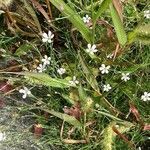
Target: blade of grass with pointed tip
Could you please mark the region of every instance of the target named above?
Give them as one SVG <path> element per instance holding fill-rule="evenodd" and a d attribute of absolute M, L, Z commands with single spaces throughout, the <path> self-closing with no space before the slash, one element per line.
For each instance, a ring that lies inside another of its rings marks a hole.
<path fill-rule="evenodd" d="M 37 26 L 38 29 L 41 34 L 42 32 L 42 31 L 40 23 L 37 17 L 35 12 L 29 3 L 25 0 L 23 0 L 23 2 L 25 6 L 25 7 L 28 11 L 29 13 L 32 17 L 34 21 Z"/>
<path fill-rule="evenodd" d="M 42 110 L 55 116 L 61 119 L 74 126 L 78 128 L 82 127 L 82 125 L 75 117 L 62 113 L 52 110 L 45 109 L 40 107 L 32 107 L 28 109 L 32 110 L 33 109 L 37 109 Z"/>
<path fill-rule="evenodd" d="M 89 29 L 84 23 L 80 16 L 73 10 L 62 0 L 50 0 L 51 3 L 65 16 L 66 16 L 69 21 L 75 26 L 85 39 L 88 43 L 91 43 L 92 39 L 91 35 L 91 31 Z"/>
<path fill-rule="evenodd" d="M 94 21 L 94 25 L 97 20 L 101 15 L 109 6 L 109 4 L 113 1 L 111 0 L 103 0 L 103 1 L 99 7 L 99 8 L 95 15 L 94 16 L 94 20 L 93 18 Z"/>
<path fill-rule="evenodd" d="M 94 76 L 91 71 L 88 67 L 83 60 L 82 56 L 79 54 L 79 57 L 82 69 L 85 75 L 86 79 L 91 86 L 95 91 L 99 92 L 99 89 L 98 84 Z"/>
<path fill-rule="evenodd" d="M 52 113 L 51 114 L 69 123 L 70 124 L 71 124 L 76 127 L 82 127 L 81 123 L 74 117 L 72 116 L 70 116 L 66 114 L 58 112 L 52 110 L 48 112 Z"/>
<path fill-rule="evenodd" d="M 48 74 L 42 73 L 26 72 L 0 72 L 0 74 L 11 74 L 22 75 L 26 77 L 27 81 L 29 81 L 30 84 L 34 84 L 43 85 L 51 87 L 60 88 L 67 88 L 71 86 L 68 81 L 64 79 L 54 78 L 50 77 Z"/>
<path fill-rule="evenodd" d="M 124 29 L 123 24 L 116 10 L 113 5 L 114 4 L 110 4 L 110 11 L 112 18 L 112 20 L 114 24 L 114 26 L 118 40 L 121 45 L 125 45 L 127 41 L 127 36 Z"/>

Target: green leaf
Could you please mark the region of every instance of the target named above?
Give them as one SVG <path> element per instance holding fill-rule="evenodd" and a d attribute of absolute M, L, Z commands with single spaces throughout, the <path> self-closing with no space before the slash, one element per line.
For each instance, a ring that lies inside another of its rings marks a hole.
<path fill-rule="evenodd" d="M 139 64 L 131 65 L 133 66 L 126 68 L 128 69 L 125 68 L 124 70 L 123 68 L 121 72 L 124 73 L 129 73 L 127 72 L 133 73 L 140 69 L 142 69 L 148 66 L 150 66 L 150 63 L 145 64 L 143 63 L 144 64 Z"/>
<path fill-rule="evenodd" d="M 82 124 L 74 117 L 63 113 L 57 112 L 53 110 L 49 110 L 44 108 L 38 107 L 31 107 L 30 110 L 35 109 L 37 109 L 42 110 L 55 116 L 61 119 L 74 126 L 78 128 L 81 128 L 82 126 Z"/>
<path fill-rule="evenodd" d="M 98 84 L 94 76 L 91 71 L 88 67 L 83 60 L 82 56 L 79 54 L 79 57 L 82 69 L 85 75 L 86 79 L 91 86 L 95 91 L 99 92 L 99 89 Z"/>
<path fill-rule="evenodd" d="M 80 128 L 78 127 L 82 127 L 82 125 L 75 117 L 67 115 L 67 114 L 62 113 L 51 110 L 52 111 L 48 111 L 48 112 L 57 117 L 69 123 L 70 124 L 72 124 L 74 126 Z"/>
<path fill-rule="evenodd" d="M 62 0 L 50 0 L 51 3 L 66 17 L 67 17 L 70 22 L 78 29 L 81 34 L 82 34 L 83 38 L 85 38 L 88 43 L 91 43 L 92 39 L 91 35 L 91 31 L 89 29 L 84 23 L 81 18 L 78 14 L 77 12 L 72 9 Z"/>
<path fill-rule="evenodd" d="M 26 55 L 28 51 L 32 50 L 30 49 L 34 47 L 30 44 L 26 43 L 22 45 L 15 51 L 17 52 L 13 53 L 18 56 Z"/>
<path fill-rule="evenodd" d="M 40 33 L 42 33 L 41 26 L 37 16 L 36 15 L 36 14 L 34 10 L 28 2 L 29 1 L 23 0 L 23 2 L 25 6 L 26 10 L 27 9 L 29 13 L 32 17 Z"/>
<path fill-rule="evenodd" d="M 146 24 L 148 25 L 143 25 L 139 26 L 136 30 L 136 40 L 137 40 L 145 44 L 150 44 L 150 24 Z"/>
<path fill-rule="evenodd" d="M 87 98 L 87 95 L 84 89 L 80 83 L 80 87 L 79 85 L 78 90 L 80 99 L 84 104 Z"/>
<path fill-rule="evenodd" d="M 144 44 L 150 44 L 150 24 L 142 25 L 141 24 L 137 26 L 132 32 L 128 33 L 128 44 L 130 44 L 135 41 L 139 41 Z"/>
<path fill-rule="evenodd" d="M 22 72 L 17 74 L 24 75 L 26 76 L 29 81 L 35 84 L 43 85 L 52 87 L 61 88 L 68 88 L 70 85 L 68 81 L 64 79 L 54 78 L 53 78 L 48 75 L 44 73 L 38 73 L 26 72 Z"/>
<path fill-rule="evenodd" d="M 116 10 L 113 5 L 114 4 L 110 4 L 110 10 L 112 18 L 113 24 L 114 22 L 114 26 L 117 36 L 118 40 L 121 45 L 125 45 L 127 41 L 127 36 L 124 29 L 123 24 Z"/>
<path fill-rule="evenodd" d="M 68 100 L 66 101 L 74 105 L 75 103 L 76 102 L 67 95 L 65 94 L 60 95 L 65 99 Z"/>
<path fill-rule="evenodd" d="M 94 17 L 94 24 L 101 15 L 109 6 L 109 4 L 110 4 L 112 0 L 103 0 L 103 1 L 100 6 Z"/>

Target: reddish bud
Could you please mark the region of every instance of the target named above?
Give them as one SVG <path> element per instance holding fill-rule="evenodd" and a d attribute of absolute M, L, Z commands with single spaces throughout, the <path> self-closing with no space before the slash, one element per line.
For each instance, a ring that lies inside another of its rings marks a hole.
<path fill-rule="evenodd" d="M 42 135 L 43 131 L 42 125 L 40 124 L 35 124 L 34 127 L 34 135 L 38 138 Z"/>

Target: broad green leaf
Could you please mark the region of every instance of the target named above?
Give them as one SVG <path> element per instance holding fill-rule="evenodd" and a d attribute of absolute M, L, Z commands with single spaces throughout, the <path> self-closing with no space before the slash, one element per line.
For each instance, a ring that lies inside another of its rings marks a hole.
<path fill-rule="evenodd" d="M 79 57 L 82 69 L 85 75 L 86 79 L 91 86 L 95 91 L 99 92 L 99 89 L 98 84 L 94 76 L 91 71 L 88 67 L 83 60 L 82 56 L 79 54 Z"/>
<path fill-rule="evenodd" d="M 48 86 L 52 87 L 61 88 L 67 88 L 71 86 L 71 85 L 68 81 L 64 79 L 54 78 L 51 77 L 47 74 L 43 73 L 27 72 L 0 72 L 0 74 L 12 74 L 21 75 L 25 76 L 25 77 L 30 84 L 35 84 Z"/>
<path fill-rule="evenodd" d="M 118 40 L 121 45 L 125 45 L 127 41 L 127 36 L 124 29 L 123 24 L 116 10 L 113 5 L 114 4 L 110 4 L 110 10 L 112 18 L 113 24 L 114 22 L 114 26 L 117 36 Z"/>
<path fill-rule="evenodd" d="M 97 20 L 101 15 L 109 6 L 109 4 L 113 1 L 111 0 L 102 0 L 104 1 L 100 4 L 99 8 L 94 17 L 94 24 Z"/>
<path fill-rule="evenodd" d="M 30 44 L 26 43 L 22 45 L 16 50 L 15 55 L 20 56 L 28 54 L 26 53 L 29 52 L 31 49 L 32 48 L 34 47 Z"/>
<path fill-rule="evenodd" d="M 70 22 L 78 29 L 81 34 L 82 34 L 83 38 L 85 38 L 88 43 L 91 43 L 92 39 L 91 35 L 91 31 L 89 29 L 84 23 L 81 18 L 76 11 L 72 10 L 63 0 L 50 0 L 51 3 L 66 17 L 67 17 Z"/>
<path fill-rule="evenodd" d="M 48 74 L 42 73 L 38 73 L 26 72 L 22 72 L 17 74 L 23 75 L 31 82 L 35 84 L 43 85 L 52 87 L 61 88 L 68 88 L 70 85 L 68 81 L 64 79 L 54 78 L 50 77 Z"/>

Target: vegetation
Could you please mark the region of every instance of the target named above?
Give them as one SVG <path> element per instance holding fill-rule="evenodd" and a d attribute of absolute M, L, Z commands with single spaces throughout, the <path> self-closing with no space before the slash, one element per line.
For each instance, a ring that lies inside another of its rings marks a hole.
<path fill-rule="evenodd" d="M 145 0 L 140 1 L 128 0 L 75 0 L 71 1 L 67 0 L 26 0 L 0 1 L 0 68 L 0 106 L 1 110 L 0 141 L 0 149 L 4 150 L 10 149 L 25 150 L 23 149 L 48 150 L 54 149 L 89 150 L 128 150 L 132 149 L 145 150 L 150 148 L 148 144 L 150 139 L 149 135 L 150 125 L 149 111 L 150 93 L 150 80 L 149 76 L 150 72 L 150 25 L 149 21 L 150 17 L 150 3 Z"/>

